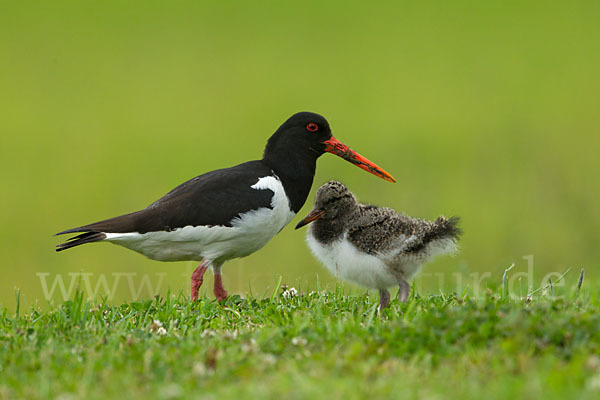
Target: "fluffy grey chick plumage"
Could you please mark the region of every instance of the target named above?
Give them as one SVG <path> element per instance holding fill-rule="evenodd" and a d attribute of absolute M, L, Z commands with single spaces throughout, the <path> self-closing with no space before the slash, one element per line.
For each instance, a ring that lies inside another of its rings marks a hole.
<path fill-rule="evenodd" d="M 461 231 L 458 225 L 459 217 L 448 218 L 441 216 L 434 221 L 429 221 L 400 214 L 391 208 L 379 207 L 359 203 L 351 191 L 339 181 L 330 181 L 320 187 L 316 195 L 314 208 L 309 215 L 298 224 L 297 228 L 314 221 L 308 230 L 307 241 L 313 253 L 335 275 L 363 286 L 380 290 L 380 307 L 384 309 L 389 303 L 390 296 L 386 288 L 399 285 L 399 300 L 405 302 L 408 298 L 410 287 L 407 281 L 419 271 L 423 263 L 441 254 L 454 253 Z"/>

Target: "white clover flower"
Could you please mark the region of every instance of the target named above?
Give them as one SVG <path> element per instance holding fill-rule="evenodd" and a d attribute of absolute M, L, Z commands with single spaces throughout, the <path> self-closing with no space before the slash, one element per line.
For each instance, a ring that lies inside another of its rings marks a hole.
<path fill-rule="evenodd" d="M 150 332 L 153 333 L 157 333 L 161 335 L 166 334 L 166 330 L 165 330 L 161 321 L 159 320 L 153 320 L 153 322 L 150 327 Z M 160 332 L 164 331 L 164 333 L 162 333 Z"/>
<path fill-rule="evenodd" d="M 165 328 L 161 326 L 161 328 L 160 326 L 156 332 L 158 335 L 162 336 L 167 334 L 167 332 Z"/>
<path fill-rule="evenodd" d="M 299 337 L 294 337 L 293 339 L 292 337 L 291 343 L 295 346 L 303 346 L 307 344 L 307 340 L 305 338 Z"/>
<path fill-rule="evenodd" d="M 271 354 L 266 354 L 264 357 L 264 363 L 268 365 L 273 365 L 276 363 L 277 359 L 277 358 L 275 355 Z"/>
<path fill-rule="evenodd" d="M 234 331 L 226 331 L 223 335 L 223 337 L 234 340 L 237 339 L 238 335 L 238 331 L 236 330 L 232 330 Z"/>
<path fill-rule="evenodd" d="M 201 333 L 201 337 L 203 338 L 208 337 L 212 337 L 216 336 L 216 332 L 214 330 L 210 329 L 206 329 Z"/>
<path fill-rule="evenodd" d="M 289 299 L 298 296 L 298 291 L 293 287 L 286 289 L 282 294 L 282 295 L 285 299 Z"/>
<path fill-rule="evenodd" d="M 179 385 L 175 384 L 168 384 L 160 389 L 160 397 L 168 399 L 180 398 L 182 396 L 183 390 Z"/>
<path fill-rule="evenodd" d="M 600 390 L 600 375 L 595 375 L 589 378 L 588 378 L 585 384 L 586 389 L 590 390 L 591 391 L 596 391 Z"/>
<path fill-rule="evenodd" d="M 207 374 L 209 372 L 203 363 L 195 363 L 192 369 L 192 374 L 197 377 L 203 376 Z"/>
<path fill-rule="evenodd" d="M 248 353 L 253 352 L 255 351 L 257 347 L 257 343 L 255 339 L 253 338 L 252 338 L 248 341 L 250 342 L 243 343 L 241 348 L 244 353 Z"/>
<path fill-rule="evenodd" d="M 587 360 L 585 364 L 586 367 L 591 370 L 596 370 L 600 368 L 600 357 L 599 357 L 595 355 L 591 355 Z"/>

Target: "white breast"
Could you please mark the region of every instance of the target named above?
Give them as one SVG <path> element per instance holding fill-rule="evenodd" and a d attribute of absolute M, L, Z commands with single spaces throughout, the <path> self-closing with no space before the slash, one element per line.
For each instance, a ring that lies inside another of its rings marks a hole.
<path fill-rule="evenodd" d="M 372 289 L 387 288 L 398 284 L 396 277 L 392 274 L 387 266 L 381 260 L 376 257 L 363 252 L 359 250 L 344 236 L 342 240 L 339 240 L 327 245 L 324 245 L 316 240 L 311 233 L 311 228 L 308 229 L 307 242 L 313 253 L 330 271 L 334 275 L 340 279 L 349 281 Z"/>
<path fill-rule="evenodd" d="M 258 190 L 270 189 L 274 194 L 271 200 L 271 208 L 265 207 L 247 212 L 232 220 L 231 227 L 221 226 L 187 226 L 167 232 L 129 233 L 107 233 L 106 240 L 123 246 L 143 254 L 149 258 L 164 261 L 201 260 L 205 259 L 218 262 L 223 262 L 229 259 L 247 256 L 261 248 L 292 220 L 295 215 L 290 209 L 289 202 L 280 180 L 275 176 L 261 177 L 251 188 Z"/>

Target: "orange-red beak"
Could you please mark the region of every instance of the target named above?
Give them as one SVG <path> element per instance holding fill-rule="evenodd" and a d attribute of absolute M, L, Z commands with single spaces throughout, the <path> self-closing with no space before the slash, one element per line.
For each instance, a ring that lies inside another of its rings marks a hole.
<path fill-rule="evenodd" d="M 336 155 L 373 174 L 381 178 L 390 182 L 396 182 L 394 178 L 387 172 L 361 155 L 355 152 L 347 146 L 340 142 L 333 136 L 331 138 L 321 143 L 326 145 L 325 151 Z M 307 223 L 312 222 L 311 221 L 305 222 Z"/>
<path fill-rule="evenodd" d="M 296 225 L 295 229 L 298 229 L 314 221 L 319 219 L 324 215 L 325 211 L 323 209 L 322 211 L 316 210 L 312 210 L 309 214 Z"/>

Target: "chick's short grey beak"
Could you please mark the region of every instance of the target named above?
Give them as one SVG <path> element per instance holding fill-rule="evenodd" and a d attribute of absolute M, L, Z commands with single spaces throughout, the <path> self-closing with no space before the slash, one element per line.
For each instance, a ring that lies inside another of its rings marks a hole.
<path fill-rule="evenodd" d="M 298 229 L 314 221 L 319 219 L 323 216 L 325 212 L 324 210 L 320 210 L 314 209 L 303 219 L 296 225 L 295 229 Z"/>

